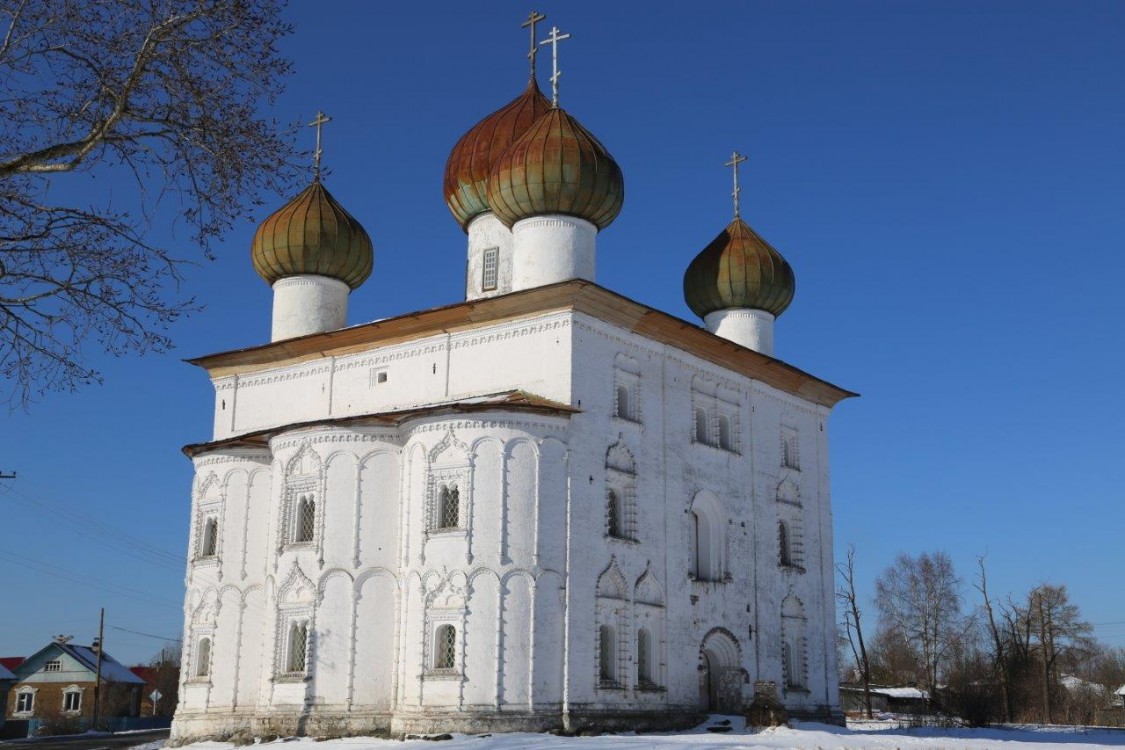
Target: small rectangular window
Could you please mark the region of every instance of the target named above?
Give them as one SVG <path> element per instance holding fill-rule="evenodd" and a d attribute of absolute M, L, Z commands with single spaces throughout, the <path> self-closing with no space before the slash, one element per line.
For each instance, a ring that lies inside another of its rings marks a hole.
<path fill-rule="evenodd" d="M 17 702 L 16 713 L 32 713 L 34 706 L 34 693 L 30 692 L 17 693 Z"/>
<path fill-rule="evenodd" d="M 495 290 L 498 285 L 498 261 L 499 247 L 484 249 L 482 267 L 482 290 L 485 291 Z"/>
<path fill-rule="evenodd" d="M 56 660 L 49 661 L 45 664 L 44 671 L 47 672 L 57 672 L 61 671 L 61 660 L 56 659 Z"/>

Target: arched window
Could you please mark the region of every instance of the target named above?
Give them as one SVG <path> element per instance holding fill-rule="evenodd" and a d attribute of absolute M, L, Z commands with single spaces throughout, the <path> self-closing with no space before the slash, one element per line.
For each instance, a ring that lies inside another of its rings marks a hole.
<path fill-rule="evenodd" d="M 314 541 L 316 514 L 316 503 L 312 496 L 307 495 L 300 498 L 297 509 L 294 539 L 294 543 L 305 543 Z"/>
<path fill-rule="evenodd" d="M 733 445 L 730 421 L 728 417 L 724 415 L 720 415 L 718 419 L 719 435 L 719 443 L 720 447 L 728 451 L 733 450 Z"/>
<path fill-rule="evenodd" d="M 795 434 L 785 433 L 782 438 L 782 466 L 788 468 L 799 470 L 798 438 Z"/>
<path fill-rule="evenodd" d="M 791 595 L 782 604 L 782 662 L 785 686 L 790 689 L 802 689 L 806 687 L 805 625 L 804 608 L 800 601 Z"/>
<path fill-rule="evenodd" d="M 695 441 L 706 444 L 710 443 L 707 416 L 704 408 L 695 408 Z"/>
<path fill-rule="evenodd" d="M 456 631 L 453 625 L 442 625 L 437 628 L 435 638 L 434 669 L 454 669 L 456 661 Z"/>
<path fill-rule="evenodd" d="M 204 527 L 203 540 L 201 550 L 201 555 L 203 558 L 216 556 L 217 552 L 218 522 L 217 518 L 211 517 L 206 520 Z"/>
<path fill-rule="evenodd" d="M 725 519 L 718 500 L 710 493 L 702 492 L 696 499 L 692 506 L 693 575 L 697 581 L 722 581 L 725 574 L 724 562 L 725 552 Z"/>
<path fill-rule="evenodd" d="M 778 521 L 778 527 L 779 549 L 779 561 L 782 566 L 793 566 L 793 561 L 790 531 L 785 521 Z"/>
<path fill-rule="evenodd" d="M 201 638 L 198 645 L 196 663 L 195 676 L 200 677 L 205 677 L 209 676 L 211 659 L 211 638 Z"/>
<path fill-rule="evenodd" d="M 639 685 L 644 686 L 653 684 L 651 666 L 651 637 L 648 630 L 643 628 L 637 631 L 637 643 L 636 647 L 637 661 L 637 681 Z"/>
<path fill-rule="evenodd" d="M 634 419 L 629 389 L 626 385 L 618 385 L 615 390 L 616 401 L 615 408 L 615 413 L 617 417 L 629 420 Z"/>
<path fill-rule="evenodd" d="M 613 628 L 607 625 L 601 625 L 599 629 L 599 679 L 602 684 L 616 684 L 616 651 L 615 636 Z"/>
<path fill-rule="evenodd" d="M 438 529 L 455 529 L 460 527 L 459 489 L 455 483 L 448 486 L 442 484 L 439 494 L 439 518 Z"/>
<path fill-rule="evenodd" d="M 290 625 L 288 647 L 287 672 L 295 674 L 306 672 L 307 666 L 308 634 L 308 627 L 306 622 L 296 621 Z"/>
<path fill-rule="evenodd" d="M 621 510 L 619 499 L 617 494 L 613 489 L 607 490 L 607 532 L 610 537 L 622 537 Z"/>

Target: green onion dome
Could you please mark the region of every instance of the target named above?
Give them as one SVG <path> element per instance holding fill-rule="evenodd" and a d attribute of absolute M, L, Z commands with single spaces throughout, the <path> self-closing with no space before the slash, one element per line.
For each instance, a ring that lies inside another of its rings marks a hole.
<path fill-rule="evenodd" d="M 454 217 L 465 229 L 471 220 L 480 214 L 490 210 L 487 194 L 489 174 L 492 166 L 503 151 L 522 135 L 544 114 L 551 108 L 551 102 L 540 91 L 533 77 L 524 92 L 502 108 L 484 118 L 463 135 L 453 148 L 446 163 L 443 192 L 445 201 Z"/>
<path fill-rule="evenodd" d="M 552 108 L 500 155 L 492 167 L 488 188 L 488 201 L 497 217 L 510 227 L 521 219 L 544 214 L 563 214 L 585 219 L 602 230 L 619 215 L 624 199 L 624 183 L 621 169 L 598 139 L 561 108 Z"/>
<path fill-rule="evenodd" d="M 252 241 L 251 256 L 255 270 L 269 285 L 288 276 L 312 274 L 338 279 L 354 290 L 370 276 L 373 265 L 373 249 L 370 237 L 357 220 L 348 213 L 317 179 L 302 192 L 261 223 Z"/>
<path fill-rule="evenodd" d="M 791 267 L 779 253 L 740 218 L 735 218 L 690 264 L 684 276 L 684 293 L 687 304 L 698 316 L 703 317 L 712 312 L 735 308 L 747 308 L 761 310 L 778 316 L 787 309 L 795 294 L 795 277 Z"/>

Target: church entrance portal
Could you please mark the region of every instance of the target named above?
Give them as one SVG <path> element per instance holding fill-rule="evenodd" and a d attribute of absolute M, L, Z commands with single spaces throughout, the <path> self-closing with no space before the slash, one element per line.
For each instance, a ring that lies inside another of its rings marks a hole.
<path fill-rule="evenodd" d="M 742 710 L 742 691 L 743 675 L 738 644 L 729 633 L 721 630 L 713 630 L 704 640 L 700 650 L 699 662 L 700 676 L 700 707 L 711 713 L 736 714 Z"/>

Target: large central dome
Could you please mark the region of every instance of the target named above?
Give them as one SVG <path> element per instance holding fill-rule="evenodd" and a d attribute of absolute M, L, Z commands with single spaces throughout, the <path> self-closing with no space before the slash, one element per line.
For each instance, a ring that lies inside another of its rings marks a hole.
<path fill-rule="evenodd" d="M 493 166 L 488 188 L 488 201 L 496 216 L 509 226 L 524 218 L 546 214 L 563 214 L 585 219 L 600 229 L 609 225 L 621 211 L 624 197 L 624 184 L 621 169 L 598 139 L 563 109 L 555 107 L 543 116 L 499 157 Z"/>
<path fill-rule="evenodd" d="M 447 161 L 444 180 L 444 198 L 452 214 L 464 228 L 476 216 L 491 209 L 487 197 L 487 185 L 491 168 L 502 152 L 521 136 L 551 108 L 551 103 L 541 92 L 533 77 L 524 92 L 502 108 L 484 118 L 463 135 L 451 152 Z"/>

